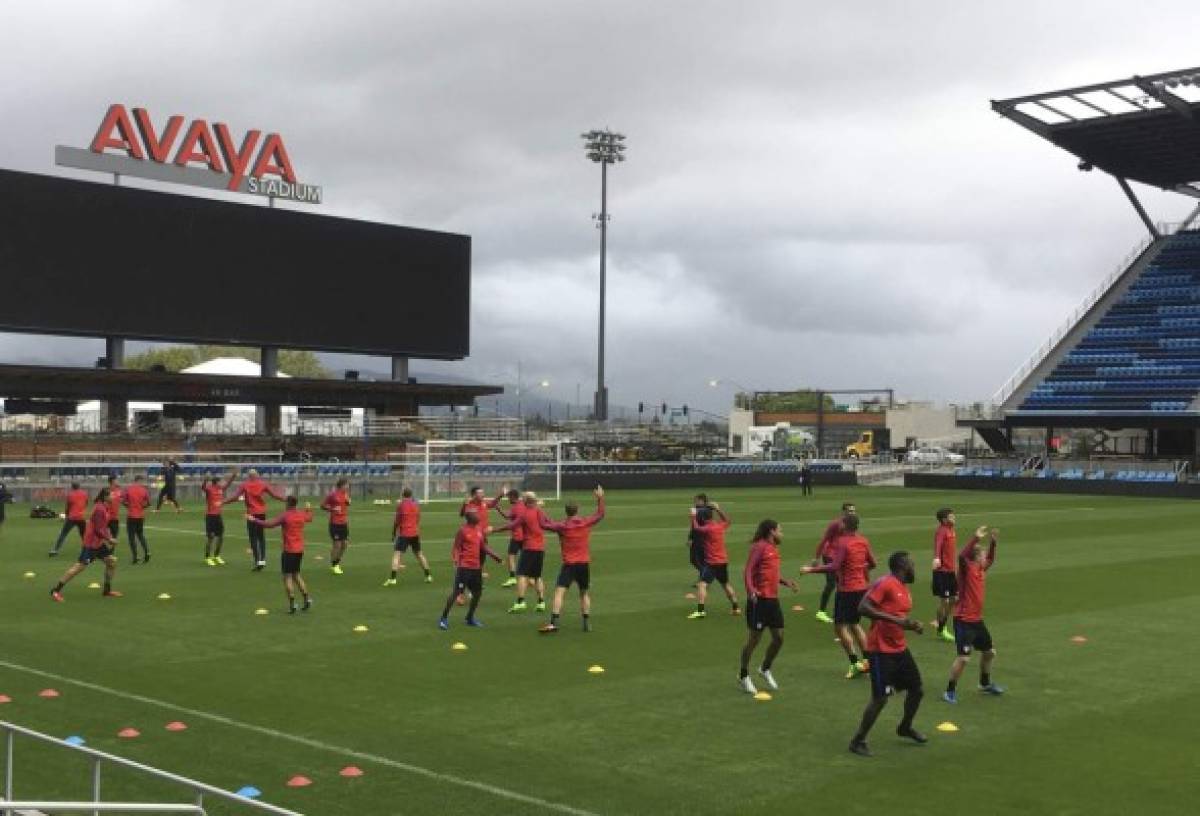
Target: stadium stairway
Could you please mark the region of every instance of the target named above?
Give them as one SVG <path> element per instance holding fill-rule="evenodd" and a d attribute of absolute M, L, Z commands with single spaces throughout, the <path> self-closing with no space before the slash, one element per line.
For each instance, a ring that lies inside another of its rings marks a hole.
<path fill-rule="evenodd" d="M 1200 410 L 1200 231 L 1185 231 L 1156 240 L 1140 255 L 1003 404 L 1005 413 L 1034 414 L 1176 414 Z"/>

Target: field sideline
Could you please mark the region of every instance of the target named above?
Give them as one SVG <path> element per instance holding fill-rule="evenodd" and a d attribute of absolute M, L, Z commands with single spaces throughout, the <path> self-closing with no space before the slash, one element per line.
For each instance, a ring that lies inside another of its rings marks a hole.
<path fill-rule="evenodd" d="M 845 658 L 827 626 L 811 618 L 824 579 L 805 576 L 798 595 L 780 594 L 788 613 L 785 648 L 775 668 L 781 689 L 771 702 L 757 703 L 735 689 L 737 658 L 746 630 L 719 593 L 710 594 L 709 619 L 691 622 L 685 538 L 690 491 L 626 491 L 609 494 L 609 515 L 593 536 L 594 633 L 580 632 L 577 601 L 570 595 L 558 636 L 536 634 L 544 615 L 506 615 L 511 597 L 495 564 L 479 611 L 486 629 L 468 630 L 456 608 L 449 633 L 434 627 L 451 578 L 447 560 L 457 505 L 427 505 L 422 533 L 436 581 L 427 586 L 411 556 L 397 588 L 386 588 L 391 511 L 359 502 L 351 513 L 353 541 L 342 577 L 329 575 L 324 514 L 311 526 L 304 570 L 317 603 L 311 613 L 288 617 L 278 574 L 278 531 L 268 531 L 269 567 L 251 574 L 239 508 L 227 508 L 226 568 L 205 567 L 200 508 L 147 516 L 153 563 L 131 567 L 123 541 L 116 585 L 126 597 L 110 600 L 85 587 L 103 572 L 94 565 L 67 587 L 65 604 L 52 604 L 46 592 L 79 550 L 74 537 L 57 560 L 45 557 L 61 522 L 28 519 L 28 506 L 12 505 L 0 533 L 0 693 L 11 697 L 0 718 L 60 736 L 82 735 L 90 745 L 227 788 L 258 787 L 267 801 L 310 814 L 574 814 L 913 813 L 944 809 L 991 814 L 1188 813 L 1200 792 L 1200 753 L 1192 749 L 1200 659 L 1187 630 L 1200 616 L 1200 504 L 1179 500 L 859 488 L 822 491 L 808 500 L 787 489 L 713 491 L 736 522 L 730 534 L 731 572 L 740 575 L 753 525 L 766 516 L 782 522 L 784 574 L 795 576 L 842 500 L 856 500 L 877 557 L 903 547 L 917 555 L 916 611 L 930 621 L 929 565 L 935 508 L 946 503 L 958 511 L 962 541 L 981 522 L 1002 529 L 997 563 L 990 574 L 986 617 L 998 645 L 995 679 L 1010 689 L 1002 699 L 976 696 L 977 663 L 966 670 L 957 708 L 939 702 L 954 646 L 910 635 L 927 691 L 917 725 L 932 737 L 927 747 L 901 743 L 893 734 L 901 706 L 891 703 L 872 733 L 873 760 L 845 751 L 869 692 L 867 680 L 844 681 Z M 16 796 L 82 797 L 90 790 L 87 762 L 19 740 Z M 104 777 L 109 796 L 186 802 L 182 792 L 111 770 Z M 551 580 L 559 564 L 556 541 L 549 541 L 547 563 Z M 314 780 L 308 788 L 285 787 L 297 773 Z M 358 780 L 337 775 L 346 764 L 364 769 Z M 212 802 L 210 814 L 249 812 Z M 172 719 L 190 726 L 177 734 L 162 729 Z M 116 738 L 128 726 L 143 732 L 136 740 Z M 957 724 L 957 734 L 936 732 L 943 720 Z M 61 697 L 38 697 L 49 686 Z"/>

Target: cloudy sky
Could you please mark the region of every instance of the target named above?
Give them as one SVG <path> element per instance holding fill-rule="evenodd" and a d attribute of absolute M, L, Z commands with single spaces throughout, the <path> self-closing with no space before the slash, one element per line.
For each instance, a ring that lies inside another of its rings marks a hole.
<path fill-rule="evenodd" d="M 542 0 L 387 2 L 26 3 L 0 2 L 1 167 L 51 173 L 53 144 L 85 146 L 111 102 L 227 122 L 236 134 L 252 127 L 283 133 L 300 179 L 323 185 L 326 212 L 470 234 L 474 241 L 472 357 L 462 363 L 414 365 L 500 383 L 515 383 L 518 358 L 526 382 L 548 380 L 553 397 L 573 400 L 578 383 L 587 401 L 595 382 L 599 170 L 582 156 L 579 132 L 604 125 L 628 134 L 629 160 L 610 174 L 609 379 L 612 403 L 668 400 L 724 413 L 735 382 L 752 388 L 893 387 L 904 396 L 950 401 L 986 399 L 1143 237 L 1145 231 L 1110 177 L 1077 172 L 1073 158 L 990 112 L 989 99 L 1196 65 L 1193 3 L 1166 3 L 1036 2 L 579 2 Z M 87 363 L 100 353 L 100 343 L 0 335 L 3 361 Z M 1157 219 L 1178 221 L 1189 209 L 1187 200 L 1139 188 Z M 183 284 L 163 291 L 164 308 L 182 308 Z M 334 359 L 336 365 L 384 368 L 385 361 Z"/>

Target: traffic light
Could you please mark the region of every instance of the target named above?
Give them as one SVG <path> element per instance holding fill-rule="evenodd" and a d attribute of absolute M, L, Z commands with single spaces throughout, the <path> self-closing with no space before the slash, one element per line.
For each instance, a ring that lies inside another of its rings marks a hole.
<path fill-rule="evenodd" d="M 664 402 L 661 407 L 661 411 L 664 416 L 668 413 L 668 405 Z"/>
<path fill-rule="evenodd" d="M 638 413 L 640 414 L 644 413 L 644 403 L 640 401 L 638 404 Z"/>

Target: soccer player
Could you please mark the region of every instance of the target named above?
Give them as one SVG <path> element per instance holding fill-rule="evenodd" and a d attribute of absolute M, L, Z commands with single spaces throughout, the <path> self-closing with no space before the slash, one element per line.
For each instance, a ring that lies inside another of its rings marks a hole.
<path fill-rule="evenodd" d="M 286 497 L 286 511 L 268 522 L 248 512 L 245 517 L 248 525 L 253 525 L 261 530 L 282 526 L 281 568 L 284 587 L 289 603 L 289 614 L 295 614 L 297 610 L 295 595 L 297 588 L 301 592 L 303 599 L 302 611 L 308 611 L 312 605 L 312 599 L 300 572 L 305 547 L 304 534 L 304 527 L 313 520 L 311 504 L 306 502 L 304 510 L 298 509 L 298 498 L 293 495 Z"/>
<path fill-rule="evenodd" d="M 145 510 L 150 504 L 149 492 L 143 482 L 142 474 L 136 474 L 133 481 L 124 493 L 121 500 L 126 509 L 126 522 L 127 536 L 132 555 L 132 564 L 139 563 L 137 547 L 139 541 L 141 545 L 144 563 L 149 563 L 150 555 L 144 532 Z"/>
<path fill-rule="evenodd" d="M 497 512 L 512 523 L 498 529 L 505 529 L 510 530 L 510 539 L 507 556 L 507 564 L 509 571 L 509 576 L 501 586 L 505 588 L 515 586 L 518 582 L 516 575 L 517 560 L 522 550 L 525 534 L 523 525 L 517 523 L 525 508 L 520 492 L 514 489 L 510 489 L 505 492 L 509 503 L 508 513 L 497 504 Z"/>
<path fill-rule="evenodd" d="M 844 533 L 844 521 L 847 516 L 857 514 L 856 506 L 851 502 L 844 502 L 842 506 L 841 514 L 828 524 L 816 549 L 812 562 L 813 566 L 832 563 L 834 551 L 838 540 Z M 831 624 L 833 620 L 826 611 L 829 601 L 836 589 L 836 578 L 833 572 L 827 572 L 825 576 L 825 584 L 820 597 L 819 609 L 815 616 L 818 621 Z"/>
<path fill-rule="evenodd" d="M 102 560 L 105 565 L 103 592 L 104 597 L 119 597 L 123 594 L 112 589 L 112 581 L 115 575 L 116 567 L 115 549 L 117 542 L 109 527 L 110 497 L 108 488 L 102 488 L 96 496 L 91 515 L 85 526 L 82 549 L 78 561 L 70 566 L 50 592 L 51 598 L 57 602 L 63 602 L 64 598 L 62 592 L 66 584 L 95 560 Z"/>
<path fill-rule="evenodd" d="M 233 495 L 224 500 L 223 504 L 233 503 L 244 497 L 246 512 L 256 521 L 266 521 L 266 505 L 265 496 L 270 496 L 281 501 L 286 501 L 286 495 L 260 478 L 256 469 L 250 469 L 247 473 L 247 477 Z M 254 562 L 253 571 L 260 571 L 266 566 L 266 543 L 265 534 L 262 526 L 247 520 L 247 528 Z"/>
<path fill-rule="evenodd" d="M 112 539 L 119 540 L 120 516 L 120 507 L 122 503 L 123 492 L 118 483 L 117 476 L 111 474 L 108 478 L 108 509 L 109 513 L 108 526 Z"/>
<path fill-rule="evenodd" d="M 452 560 L 456 567 L 453 585 L 438 623 L 440 629 L 445 630 L 449 628 L 448 616 L 451 606 L 466 592 L 470 592 L 471 600 L 466 617 L 467 626 L 480 627 L 484 624 L 474 617 L 483 592 L 482 571 L 482 559 L 484 554 L 501 564 L 502 559 L 488 547 L 486 537 L 487 530 L 480 522 L 480 517 L 472 510 L 468 510 L 463 514 L 464 522 L 456 534 L 452 548 Z"/>
<path fill-rule="evenodd" d="M 689 554 L 689 562 L 697 572 L 697 581 L 704 570 L 704 559 L 705 547 L 703 534 L 697 531 L 689 518 L 689 526 L 687 542 Z M 709 501 L 706 494 L 701 493 L 694 496 L 692 509 L 689 511 L 692 516 L 700 509 L 709 507 Z"/>
<path fill-rule="evenodd" d="M 6 520 L 6 505 L 14 500 L 14 496 L 7 488 L 5 484 L 0 483 L 0 525 Z"/>
<path fill-rule="evenodd" d="M 860 604 L 861 614 L 872 619 L 869 646 L 872 696 L 863 713 L 859 728 L 849 744 L 849 751 L 867 757 L 872 755 L 867 743 L 867 736 L 890 696 L 900 690 L 906 690 L 903 716 L 896 732 L 898 736 L 910 739 L 919 744 L 927 743 L 927 738 L 913 727 L 913 721 L 923 696 L 922 682 L 918 667 L 906 644 L 905 631 L 924 632 L 921 623 L 908 617 L 913 605 L 908 587 L 915 579 L 915 567 L 907 552 L 899 551 L 888 557 L 889 574 L 877 580 L 863 596 Z"/>
<path fill-rule="evenodd" d="M 527 590 L 532 583 L 538 598 L 535 608 L 537 612 L 545 612 L 543 571 L 545 550 L 545 536 L 543 525 L 548 520 L 541 508 L 535 493 L 529 490 L 523 497 L 523 511 L 506 527 L 498 529 L 513 529 L 514 533 L 519 525 L 522 531 L 522 546 L 516 570 L 517 579 L 516 600 L 509 609 L 508 613 L 519 613 L 528 610 L 525 598 Z"/>
<path fill-rule="evenodd" d="M 695 611 L 688 615 L 688 619 L 703 619 L 706 615 L 706 602 L 708 585 L 715 580 L 720 583 L 731 605 L 731 614 L 736 616 L 741 614 L 736 592 L 729 579 L 728 570 L 728 557 L 725 540 L 726 533 L 732 522 L 715 502 L 706 507 L 692 510 L 692 524 L 694 529 L 700 532 L 704 543 L 704 566 L 696 585 L 697 607 Z M 713 519 L 713 513 L 720 517 L 718 521 Z"/>
<path fill-rule="evenodd" d="M 402 568 L 403 553 L 410 549 L 424 570 L 426 583 L 432 583 L 432 577 L 427 560 L 421 549 L 420 534 L 420 505 L 414 498 L 411 488 L 405 487 L 402 491 L 402 499 L 397 505 L 393 526 L 394 550 L 392 557 L 390 577 L 384 581 L 384 586 L 396 586 L 398 570 Z"/>
<path fill-rule="evenodd" d="M 558 533 L 562 555 L 562 565 L 557 579 L 550 621 L 538 630 L 544 634 L 557 633 L 564 597 L 571 584 L 575 583 L 579 588 L 583 632 L 591 631 L 590 616 L 590 530 L 605 517 L 604 490 L 598 485 L 593 492 L 597 502 L 596 511 L 589 516 L 579 517 L 579 505 L 572 500 L 565 505 L 566 519 L 560 523 L 547 519 L 541 520 L 541 528 Z"/>
<path fill-rule="evenodd" d="M 749 631 L 748 639 L 742 650 L 738 680 L 739 688 L 747 693 L 756 694 L 757 690 L 749 676 L 749 663 L 765 629 L 770 629 L 771 641 L 758 672 L 769 688 L 776 691 L 779 687 L 771 672 L 772 665 L 783 645 L 784 618 L 778 599 L 778 586 L 785 585 L 794 592 L 798 588 L 795 581 L 781 577 L 781 563 L 778 548 L 783 538 L 783 530 L 775 520 L 765 519 L 759 523 L 752 542 L 743 575 L 747 594 L 747 611 L 746 620 Z"/>
<path fill-rule="evenodd" d="M 956 554 L 957 548 L 956 517 L 952 508 L 944 507 L 935 512 L 938 524 L 934 539 L 934 548 L 932 584 L 932 593 L 938 600 L 938 607 L 936 615 L 937 629 L 937 636 L 943 640 L 954 641 L 955 637 L 947 631 L 946 627 L 958 598 L 958 586 L 956 576 Z"/>
<path fill-rule="evenodd" d="M 222 513 L 226 492 L 236 476 L 236 470 L 232 470 L 222 485 L 218 477 L 211 477 L 202 484 L 202 491 L 205 497 L 206 512 L 205 517 L 205 563 L 209 566 L 226 565 L 221 555 L 225 528 Z"/>
<path fill-rule="evenodd" d="M 867 672 L 870 664 L 865 657 L 867 649 L 866 635 L 861 626 L 860 602 L 869 585 L 869 572 L 877 566 L 868 540 L 859 533 L 859 517 L 855 514 L 846 516 L 843 521 L 844 534 L 839 538 L 831 563 L 818 566 L 807 566 L 802 569 L 802 574 L 834 572 L 838 576 L 834 618 L 835 632 L 847 655 L 850 664 L 845 678 L 850 679 Z"/>
<path fill-rule="evenodd" d="M 974 650 L 981 654 L 979 690 L 987 694 L 1000 695 L 1006 690 L 991 680 L 991 668 L 996 654 L 991 636 L 983 619 L 986 573 L 994 563 L 999 530 L 993 529 L 989 532 L 986 527 L 980 527 L 958 556 L 958 569 L 960 600 L 955 614 L 954 623 L 957 656 L 951 667 L 948 685 L 942 699 L 952 704 L 957 702 L 957 684 Z M 980 543 L 986 534 L 990 540 L 986 553 Z"/>
<path fill-rule="evenodd" d="M 173 505 L 177 513 L 181 512 L 181 508 L 176 498 L 177 478 L 180 465 L 172 459 L 166 459 L 163 464 L 163 475 L 164 483 L 158 494 L 155 512 L 159 512 L 165 500 Z"/>
<path fill-rule="evenodd" d="M 66 496 L 64 512 L 61 516 L 64 520 L 59 536 L 49 552 L 49 557 L 54 557 L 58 555 L 71 529 L 77 529 L 82 542 L 85 533 L 88 501 L 88 493 L 83 490 L 78 482 L 72 482 Z"/>
<path fill-rule="evenodd" d="M 348 513 L 351 500 L 348 489 L 348 479 L 339 477 L 334 488 L 325 498 L 320 505 L 322 509 L 330 513 L 329 534 L 331 539 L 330 566 L 331 572 L 336 575 L 345 574 L 340 565 L 347 547 L 350 543 L 349 534 Z"/>
<path fill-rule="evenodd" d="M 467 498 L 460 507 L 459 514 L 464 520 L 469 512 L 475 513 L 486 540 L 487 532 L 490 528 L 489 511 L 497 507 L 501 499 L 508 491 L 508 486 L 504 485 L 501 490 L 501 494 L 494 498 L 485 498 L 484 491 L 482 487 L 476 485 L 471 487 Z M 465 599 L 461 593 L 455 601 L 460 605 L 465 605 Z"/>

